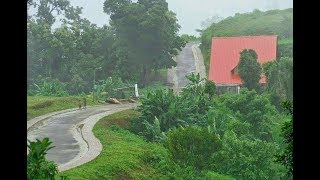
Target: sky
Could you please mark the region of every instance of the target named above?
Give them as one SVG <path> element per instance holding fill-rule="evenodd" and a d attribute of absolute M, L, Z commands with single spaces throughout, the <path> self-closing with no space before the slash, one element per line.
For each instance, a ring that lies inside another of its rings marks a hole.
<path fill-rule="evenodd" d="M 169 4 L 169 9 L 176 13 L 179 23 L 181 27 L 179 34 L 199 35 L 196 29 L 201 29 L 201 22 L 202 22 L 211 17 L 217 15 L 224 18 L 232 16 L 236 13 L 240 13 L 251 12 L 255 9 L 260 9 L 258 10 L 264 11 L 272 9 L 285 9 L 293 7 L 293 0 L 167 0 L 168 6 Z M 103 4 L 105 0 L 70 0 L 71 5 L 83 7 L 82 13 L 82 17 L 86 18 L 100 27 L 106 24 L 108 24 L 109 18 L 107 14 L 103 12 Z"/>

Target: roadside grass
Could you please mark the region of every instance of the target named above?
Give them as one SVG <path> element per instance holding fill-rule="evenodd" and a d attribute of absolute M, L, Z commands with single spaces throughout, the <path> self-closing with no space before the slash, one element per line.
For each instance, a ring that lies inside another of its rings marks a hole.
<path fill-rule="evenodd" d="M 169 87 L 162 84 L 158 82 L 153 84 L 152 84 L 145 87 L 141 89 L 139 89 L 139 94 L 141 97 L 145 97 L 148 93 L 154 91 L 158 89 L 168 89 Z"/>
<path fill-rule="evenodd" d="M 57 179 L 61 176 L 66 176 L 71 179 L 81 180 L 84 179 L 157 179 L 165 177 L 160 170 L 153 165 L 154 161 L 153 156 L 155 154 L 159 156 L 168 158 L 168 153 L 164 147 L 160 144 L 146 142 L 140 137 L 128 131 L 129 123 L 130 118 L 139 116 L 139 112 L 132 110 L 126 110 L 119 112 L 103 118 L 94 126 L 93 131 L 94 135 L 99 139 L 103 147 L 101 154 L 95 159 L 85 164 L 58 174 Z"/>
<path fill-rule="evenodd" d="M 73 108 L 77 108 L 78 106 L 78 102 L 79 98 L 74 96 L 66 97 L 58 97 L 38 96 L 27 96 L 27 120 L 29 120 L 35 117 L 43 115 L 51 112 L 63 110 Z M 92 102 L 91 100 L 87 99 L 87 106 L 96 105 L 103 104 L 99 102 Z"/>

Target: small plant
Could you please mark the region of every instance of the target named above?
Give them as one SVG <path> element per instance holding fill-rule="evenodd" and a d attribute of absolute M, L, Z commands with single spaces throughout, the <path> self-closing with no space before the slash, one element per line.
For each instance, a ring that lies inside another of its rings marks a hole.
<path fill-rule="evenodd" d="M 200 76 L 199 72 L 196 76 L 193 72 L 192 74 L 186 76 L 186 77 L 190 82 L 187 86 L 186 90 L 187 89 L 188 89 L 194 92 L 195 93 L 199 94 L 200 93 L 203 91 L 201 84 L 202 83 L 204 79 L 201 79 Z"/>
<path fill-rule="evenodd" d="M 27 178 L 28 180 L 39 179 L 48 179 L 53 180 L 55 175 L 58 173 L 57 165 L 52 161 L 50 161 L 46 160 L 45 156 L 49 150 L 53 148 L 55 146 L 49 146 L 53 143 L 48 139 L 50 138 L 45 138 L 41 141 L 37 138 L 35 142 L 28 140 L 29 144 L 27 146 L 29 150 L 29 153 L 27 157 Z"/>
<path fill-rule="evenodd" d="M 212 97 L 215 93 L 216 89 L 216 86 L 214 82 L 209 80 L 207 80 L 206 79 L 205 84 L 204 92 L 208 94 L 210 99 L 212 99 Z"/>

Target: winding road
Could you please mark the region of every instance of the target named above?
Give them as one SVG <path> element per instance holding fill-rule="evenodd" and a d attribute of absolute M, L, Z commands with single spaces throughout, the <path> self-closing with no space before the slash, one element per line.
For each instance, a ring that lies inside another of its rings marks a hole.
<path fill-rule="evenodd" d="M 92 160 L 100 154 L 102 147 L 98 139 L 95 138 L 92 132 L 92 128 L 97 121 L 103 117 L 122 110 L 134 108 L 137 104 L 130 104 L 111 104 L 102 106 L 90 107 L 81 110 L 77 109 L 72 109 L 48 114 L 28 121 L 27 132 L 28 130 L 27 139 L 32 141 L 46 137 L 49 137 L 55 147 L 49 150 L 46 156 L 48 160 L 51 160 L 57 163 L 59 171 L 63 171 L 83 164 Z M 202 54 L 199 48 L 199 43 L 192 42 L 187 44 L 174 59 L 177 63 L 177 66 L 168 70 L 168 82 L 172 84 L 175 92 L 178 92 L 189 83 L 185 76 L 193 73 L 200 73 L 201 79 L 206 77 Z"/>
<path fill-rule="evenodd" d="M 49 137 L 55 147 L 49 150 L 46 156 L 48 160 L 52 160 L 58 164 L 59 170 L 66 170 L 70 168 L 76 166 L 73 164 L 81 164 L 88 161 L 82 159 L 87 159 L 91 160 L 96 157 L 86 157 L 91 149 L 99 149 L 99 147 L 90 147 L 90 143 L 86 141 L 92 141 L 92 139 L 86 139 L 83 134 L 93 133 L 91 131 L 94 124 L 97 120 L 104 116 L 123 110 L 132 108 L 136 106 L 136 104 L 128 104 L 112 104 L 101 106 L 93 107 L 89 107 L 86 109 L 79 110 L 75 110 L 68 112 L 64 112 L 60 114 L 54 115 L 39 121 L 39 122 L 28 128 L 27 140 L 28 139 L 32 141 L 36 139 L 42 139 L 45 137 Z M 86 124 L 91 122 L 89 121 L 96 121 L 90 125 L 92 126 L 86 130 L 91 132 L 86 132 L 81 130 L 85 128 Z M 101 152 L 93 152 L 94 156 L 96 156 Z M 98 141 L 97 145 L 93 144 L 92 146 L 97 146 L 101 145 Z M 74 162 L 76 163 L 69 163 Z"/>

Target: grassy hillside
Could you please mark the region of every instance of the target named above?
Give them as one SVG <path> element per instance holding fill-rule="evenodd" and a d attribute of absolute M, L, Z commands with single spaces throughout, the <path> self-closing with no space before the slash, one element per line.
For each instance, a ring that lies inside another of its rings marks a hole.
<path fill-rule="evenodd" d="M 236 36 L 271 35 L 278 35 L 278 40 L 282 43 L 278 49 L 279 50 L 278 54 L 287 55 L 292 55 L 292 51 L 293 23 L 293 8 L 282 10 L 272 10 L 263 12 L 256 10 L 250 13 L 236 14 L 221 21 L 219 23 L 213 24 L 202 32 L 201 37 L 201 48 L 204 58 L 206 67 L 208 73 L 210 54 L 212 37 L 227 37 Z M 291 52 L 287 50 L 291 48 Z"/>
<path fill-rule="evenodd" d="M 131 109 L 112 114 L 103 118 L 94 126 L 93 131 L 94 135 L 99 139 L 103 147 L 101 154 L 95 159 L 87 163 L 72 169 L 59 173 L 56 177 L 57 180 L 62 176 L 67 176 L 70 180 L 99 179 L 170 179 L 186 179 L 186 178 L 198 180 L 203 179 L 209 179 L 234 180 L 234 178 L 211 171 L 205 172 L 202 174 L 194 174 L 194 172 L 187 168 L 180 168 L 171 161 L 168 150 L 160 143 L 147 142 L 140 136 L 134 134 L 129 131 L 132 122 L 137 117 L 141 114 L 137 111 Z"/>
<path fill-rule="evenodd" d="M 100 120 L 94 127 L 93 131 L 95 135 L 100 141 L 102 143 L 103 149 L 100 155 L 96 159 L 78 167 L 59 174 L 59 176 L 68 176 L 69 178 L 78 180 L 83 179 L 140 179 L 158 178 L 164 176 L 157 169 L 152 166 L 152 162 L 147 160 L 152 159 L 151 155 L 155 154 L 163 156 L 169 156 L 164 148 L 164 147 L 159 144 L 145 142 L 143 139 L 122 128 L 127 128 L 129 117 L 140 115 L 137 111 L 131 110 L 125 110 L 106 117 Z M 116 127 L 111 125 L 116 125 Z"/>
<path fill-rule="evenodd" d="M 78 107 L 79 98 L 77 97 L 58 97 L 38 96 L 27 96 L 27 120 L 29 120 L 35 117 L 43 115 L 51 112 L 74 108 Z M 102 103 L 96 102 L 92 102 L 92 100 L 87 99 L 87 105 L 97 105 Z"/>

